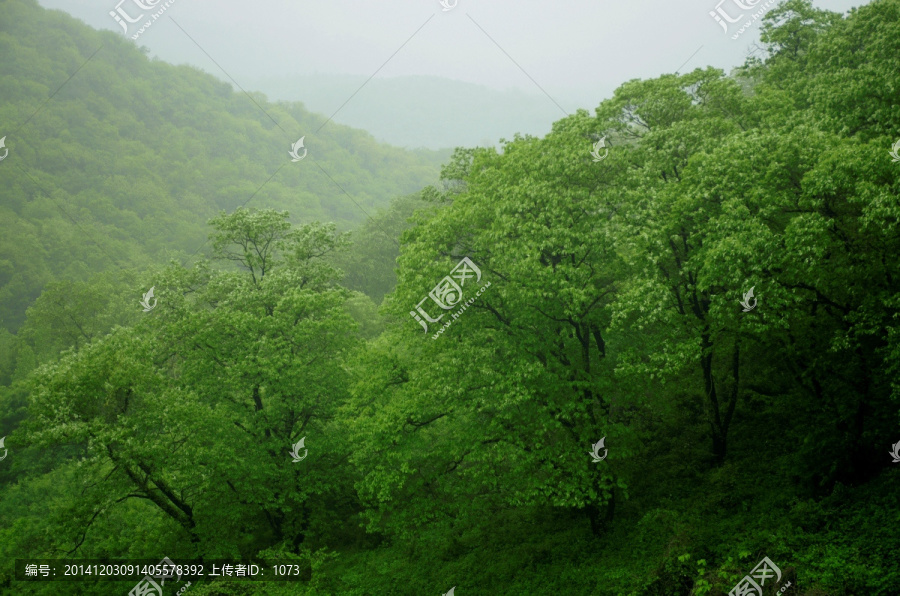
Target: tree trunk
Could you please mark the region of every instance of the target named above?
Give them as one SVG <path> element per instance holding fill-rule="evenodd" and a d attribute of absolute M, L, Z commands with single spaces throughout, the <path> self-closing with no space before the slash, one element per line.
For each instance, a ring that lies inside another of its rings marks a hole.
<path fill-rule="evenodd" d="M 712 443 L 712 453 L 716 465 L 720 465 L 724 462 L 727 450 L 727 426 L 722 423 L 718 398 L 713 371 L 713 347 L 707 327 L 701 335 L 701 357 L 700 361 L 704 382 L 707 404 L 707 412 L 708 422 L 710 426 Z"/>
<path fill-rule="evenodd" d="M 615 507 L 615 489 L 613 489 L 609 500 L 603 508 L 599 507 L 592 503 L 586 506 L 585 511 L 589 521 L 592 533 L 596 538 L 601 538 L 613 520 Z"/>

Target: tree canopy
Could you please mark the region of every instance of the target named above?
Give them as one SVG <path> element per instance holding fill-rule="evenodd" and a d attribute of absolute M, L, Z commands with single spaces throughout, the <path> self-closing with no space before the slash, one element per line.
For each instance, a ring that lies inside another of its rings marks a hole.
<path fill-rule="evenodd" d="M 11 457 L 0 464 L 0 554 L 5 561 L 33 557 L 296 560 L 304 572 L 297 582 L 257 584 L 203 581 L 190 588 L 193 594 L 441 594 L 505 594 L 716 595 L 729 593 L 765 556 L 781 570 L 773 593 L 889 596 L 900 593 L 898 469 L 889 452 L 900 438 L 900 164 L 888 153 L 900 135 L 900 0 L 877 0 L 844 16 L 816 9 L 806 0 L 787 0 L 764 17 L 761 54 L 731 74 L 713 68 L 626 82 L 596 108 L 560 119 L 544 138 L 518 135 L 501 148 L 458 148 L 446 162 L 436 185 L 396 193 L 366 224 L 348 233 L 337 218 L 289 207 L 288 199 L 246 208 L 225 201 L 207 220 L 209 250 L 188 264 L 175 260 L 109 272 L 98 266 L 100 247 L 81 242 L 88 279 L 72 282 L 40 258 L 9 282 L 20 294 L 30 278 L 44 285 L 15 334 L 0 329 L 0 408 Z M 0 588 L 23 594 L 54 594 L 59 584 L 15 581 L 10 563 L 0 567 Z M 112 583 L 66 583 L 85 595 L 121 593 Z M 55 250 L 26 230 L 12 248 Z M 153 285 L 158 305 L 141 313 L 135 295 Z M 601 137 L 610 151 L 600 162 L 590 152 Z M 290 449 L 301 441 L 308 455 L 293 462 Z M 166 175 L 167 184 L 196 184 Z"/>

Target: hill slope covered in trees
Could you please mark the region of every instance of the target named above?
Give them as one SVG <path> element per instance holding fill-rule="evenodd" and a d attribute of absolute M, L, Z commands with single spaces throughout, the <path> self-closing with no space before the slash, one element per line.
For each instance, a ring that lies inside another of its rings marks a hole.
<path fill-rule="evenodd" d="M 196 253 L 206 240 L 206 221 L 222 210 L 231 211 L 240 206 L 288 209 L 298 221 L 334 221 L 343 229 L 359 224 L 394 197 L 414 192 L 437 179 L 439 164 L 450 152 L 406 151 L 376 143 L 369 133 L 336 124 L 291 102 L 270 103 L 259 93 L 246 94 L 196 69 L 148 59 L 131 41 L 110 32 L 97 32 L 61 12 L 42 9 L 32 0 L 2 0 L 0 26 L 0 135 L 11 153 L 0 165 L 0 326 L 12 331 L 20 326 L 26 309 L 47 282 L 56 279 L 83 280 L 90 271 L 146 265 Z M 309 155 L 302 162 L 292 163 L 288 151 L 302 135 Z"/>

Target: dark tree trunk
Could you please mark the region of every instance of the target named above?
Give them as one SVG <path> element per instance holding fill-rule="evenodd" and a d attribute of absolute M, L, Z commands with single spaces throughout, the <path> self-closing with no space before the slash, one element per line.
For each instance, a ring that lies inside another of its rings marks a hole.
<path fill-rule="evenodd" d="M 599 507 L 593 503 L 584 508 L 590 524 L 592 534 L 597 538 L 601 538 L 606 531 L 613 520 L 615 507 L 615 489 L 613 489 L 609 500 L 603 508 Z"/>

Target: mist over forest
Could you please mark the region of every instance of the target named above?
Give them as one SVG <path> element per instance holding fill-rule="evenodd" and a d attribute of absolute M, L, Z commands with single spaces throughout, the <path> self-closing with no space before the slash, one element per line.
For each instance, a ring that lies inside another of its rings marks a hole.
<path fill-rule="evenodd" d="M 696 63 L 657 77 L 634 77 L 580 110 L 556 110 L 545 134 L 496 135 L 519 118 L 535 127 L 543 111 L 522 95 L 436 81 L 431 89 L 485 128 L 486 144 L 415 149 L 427 110 L 415 103 L 428 78 L 381 84 L 378 107 L 350 106 L 372 131 L 343 124 L 317 106 L 336 102 L 334 89 L 301 90 L 326 77 L 279 81 L 279 98 L 239 87 L 192 65 L 166 62 L 120 31 L 102 30 L 31 0 L 0 0 L 0 594 L 169 596 L 324 595 L 897 596 L 900 585 L 900 0 L 874 0 L 843 15 L 804 0 L 759 5 L 757 49 L 730 70 Z M 700 10 L 717 34 L 738 32 L 737 0 Z M 469 133 L 440 120 L 432 132 L 441 139 Z M 391 101 L 398 88 L 410 92 L 409 105 Z M 436 13 L 467 7 L 435 0 Z M 461 105 L 469 88 L 483 105 Z M 146 564 L 182 565 L 174 575 Z M 90 565 L 130 567 L 101 574 Z M 502 97 L 522 108 L 503 114 Z M 235 573 L 209 574 L 224 562 Z M 255 565 L 266 578 L 242 575 Z"/>

